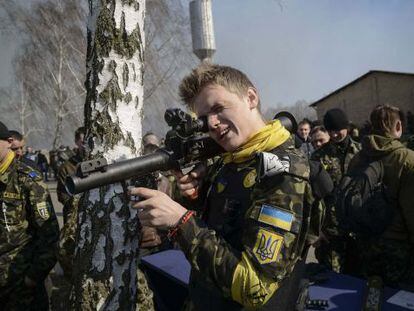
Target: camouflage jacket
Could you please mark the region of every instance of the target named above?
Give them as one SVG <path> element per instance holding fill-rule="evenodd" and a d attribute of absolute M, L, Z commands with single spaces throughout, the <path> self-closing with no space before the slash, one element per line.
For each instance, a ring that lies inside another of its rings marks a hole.
<path fill-rule="evenodd" d="M 328 173 L 331 177 L 336 187 L 339 184 L 343 176 L 346 172 L 348 168 L 350 161 L 361 148 L 360 144 L 352 140 L 348 135 L 349 142 L 345 148 L 342 147 L 341 144 L 337 144 L 330 142 L 326 144 L 312 154 L 311 159 L 314 160 L 320 161 L 323 166 Z"/>
<path fill-rule="evenodd" d="M 348 136 L 348 143 L 344 149 L 343 144 L 337 144 L 330 142 L 326 144 L 312 154 L 311 160 L 319 161 L 330 176 L 335 187 L 338 186 L 343 176 L 346 172 L 351 161 L 357 152 L 361 149 L 360 144 L 352 140 L 352 138 Z M 338 228 L 338 222 L 335 215 L 335 210 L 334 203 L 335 199 L 333 195 L 328 195 L 324 200 L 326 206 L 326 210 L 323 227 L 324 233 L 333 236 L 341 236 L 343 235 Z"/>
<path fill-rule="evenodd" d="M 22 162 L 14 159 L 11 165 L 0 178 L 0 201 L 1 205 L 0 230 L 0 286 L 6 286 L 18 278 L 26 276 L 36 281 L 43 281 L 56 262 L 55 252 L 59 234 L 58 224 L 47 187 L 43 182 L 40 173 Z"/>
<path fill-rule="evenodd" d="M 384 175 L 382 180 L 385 186 L 387 196 L 394 211 L 391 223 L 381 236 L 372 238 L 366 240 L 358 239 L 358 253 L 361 257 L 361 268 L 363 276 L 376 275 L 381 276 L 386 284 L 393 286 L 402 287 L 401 283 L 411 284 L 411 291 L 414 287 L 414 213 L 413 204 L 414 182 L 414 151 L 408 149 L 395 138 L 376 135 L 370 135 L 363 138 L 362 143 L 362 151 L 353 158 L 349 167 L 350 171 L 357 170 L 361 164 L 368 160 L 379 160 L 383 163 Z"/>
<path fill-rule="evenodd" d="M 58 199 L 63 205 L 63 209 L 64 223 L 68 221 L 74 205 L 78 202 L 80 195 L 71 196 L 67 192 L 65 186 L 65 180 L 67 176 L 73 175 L 76 173 L 77 165 L 82 162 L 82 158 L 78 155 L 74 155 L 62 164 L 58 169 L 57 182 L 57 186 L 56 190 Z"/>
<path fill-rule="evenodd" d="M 186 308 L 200 310 L 238 310 L 244 307 L 257 308 L 274 301 L 281 288 L 291 288 L 289 284 L 290 275 L 294 269 L 304 250 L 311 217 L 313 198 L 309 182 L 309 168 L 308 161 L 302 153 L 294 148 L 293 142 L 290 138 L 287 142 L 271 151 L 257 154 L 255 159 L 240 164 L 230 163 L 224 165 L 220 162 L 214 166 L 210 176 L 210 184 L 201 219 L 193 217 L 178 230 L 177 241 L 184 252 L 192 267 L 190 286 L 190 303 Z"/>

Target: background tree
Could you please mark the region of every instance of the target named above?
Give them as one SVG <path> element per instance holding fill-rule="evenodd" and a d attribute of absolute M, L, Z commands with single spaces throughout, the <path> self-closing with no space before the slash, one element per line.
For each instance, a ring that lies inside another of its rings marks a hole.
<path fill-rule="evenodd" d="M 293 114 L 298 122 L 306 118 L 312 121 L 316 120 L 317 118 L 316 112 L 313 108 L 309 107 L 310 103 L 304 100 L 299 100 L 293 105 L 288 105 L 290 106 L 280 103 L 279 103 L 272 107 L 268 108 L 265 112 L 265 117 L 268 119 L 273 119 L 276 113 L 280 112 L 281 111 L 287 111 Z"/>
<path fill-rule="evenodd" d="M 27 120 L 26 128 L 38 128 L 49 134 L 42 138 L 51 140 L 47 143 L 55 148 L 61 143 L 64 131 L 71 123 L 75 127 L 80 126 L 85 93 L 83 84 L 86 43 L 84 32 L 85 10 L 77 1 L 51 0 L 32 2 L 31 5 L 22 1 L 1 1 L 0 6 L 5 16 L 1 25 L 3 30 L 7 30 L 14 35 L 19 35 L 22 39 L 22 44 L 14 60 L 13 65 L 15 72 L 15 85 L 19 93 L 29 100 L 32 114 Z M 68 136 L 73 140 L 73 132 L 66 131 Z"/>
<path fill-rule="evenodd" d="M 85 92 L 83 84 L 85 74 L 86 44 L 86 33 L 85 29 L 87 2 L 82 0 L 65 1 L 61 0 L 34 0 L 29 2 L 22 0 L 0 2 L 0 28 L 3 34 L 7 32 L 13 40 L 17 38 L 20 43 L 13 65 L 15 76 L 10 87 L 5 90 L 10 98 L 6 102 L 10 127 L 21 128 L 20 113 L 14 109 L 16 103 L 21 102 L 21 94 L 25 94 L 28 103 L 25 124 L 25 129 L 37 129 L 29 135 L 29 143 L 44 148 L 56 147 L 62 143 L 66 145 L 73 143 L 73 131 L 83 123 L 83 106 L 85 98 Z M 144 131 L 152 131 L 162 137 L 167 129 L 163 116 L 166 108 L 179 105 L 177 90 L 180 79 L 198 62 L 191 51 L 191 42 L 188 3 L 181 0 L 147 0 L 147 13 L 145 28 L 148 35 L 145 54 L 145 68 L 146 78 L 144 82 L 145 96 L 144 118 L 143 123 Z M 23 92 L 20 85 L 24 85 Z"/>
<path fill-rule="evenodd" d="M 145 0 L 89 0 L 89 12 L 87 34 L 88 43 L 87 56 L 87 76 L 86 80 L 87 96 L 85 106 L 85 124 L 87 128 L 86 138 L 92 150 L 92 157 L 105 156 L 109 163 L 137 156 L 140 148 L 143 95 L 144 22 Z M 136 296 L 136 275 L 138 251 L 139 227 L 136 210 L 129 209 L 129 199 L 126 194 L 126 185 L 120 183 L 83 193 L 78 210 L 77 245 L 74 258 L 73 287 L 71 298 L 72 308 L 76 310 L 135 310 Z"/>

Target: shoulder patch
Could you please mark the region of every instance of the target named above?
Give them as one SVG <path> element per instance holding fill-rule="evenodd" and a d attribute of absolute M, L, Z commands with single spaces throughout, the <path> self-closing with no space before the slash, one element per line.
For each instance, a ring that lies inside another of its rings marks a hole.
<path fill-rule="evenodd" d="M 260 171 L 259 178 L 261 179 L 265 177 L 269 177 L 283 173 L 289 172 L 290 168 L 290 157 L 287 155 L 280 158 L 278 155 L 272 153 L 266 152 L 261 152 L 260 155 Z"/>
<path fill-rule="evenodd" d="M 280 228 L 287 231 L 291 231 L 293 222 L 294 220 L 294 216 L 291 212 L 287 211 L 275 206 L 263 204 L 260 209 L 258 217 L 258 221 L 272 226 L 278 228 Z"/>
<path fill-rule="evenodd" d="M 40 217 L 45 220 L 49 219 L 50 216 L 49 213 L 46 203 L 47 202 L 40 202 L 36 204 L 37 211 Z"/>
<path fill-rule="evenodd" d="M 277 258 L 281 250 L 283 243 L 284 239 L 282 235 L 268 231 L 264 229 L 260 228 L 257 235 L 256 240 L 255 247 L 254 245 L 253 252 L 255 257 L 260 264 L 269 264 L 277 261 Z"/>

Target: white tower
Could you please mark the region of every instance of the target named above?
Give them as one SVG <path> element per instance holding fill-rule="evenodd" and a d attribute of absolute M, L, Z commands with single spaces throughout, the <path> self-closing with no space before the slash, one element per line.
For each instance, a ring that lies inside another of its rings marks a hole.
<path fill-rule="evenodd" d="M 194 0 L 190 2 L 190 10 L 191 28 L 192 36 L 193 52 L 202 62 L 206 61 L 210 61 L 216 49 L 215 46 L 215 42 L 213 25 L 212 12 L 211 0 Z"/>

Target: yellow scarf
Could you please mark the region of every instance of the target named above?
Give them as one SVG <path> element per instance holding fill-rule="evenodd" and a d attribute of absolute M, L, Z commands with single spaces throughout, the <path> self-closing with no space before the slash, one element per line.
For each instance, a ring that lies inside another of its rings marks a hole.
<path fill-rule="evenodd" d="M 3 175 L 5 172 L 9 167 L 13 160 L 15 156 L 15 153 L 13 151 L 9 151 L 8 153 L 1 164 L 0 165 L 0 175 Z"/>
<path fill-rule="evenodd" d="M 290 136 L 289 131 L 285 129 L 282 125 L 279 120 L 273 120 L 264 127 L 259 131 L 249 138 L 247 142 L 234 151 L 223 154 L 223 159 L 224 163 L 231 163 L 229 162 L 241 163 L 249 159 L 253 158 L 256 153 L 264 151 L 269 151 L 284 143 Z"/>

